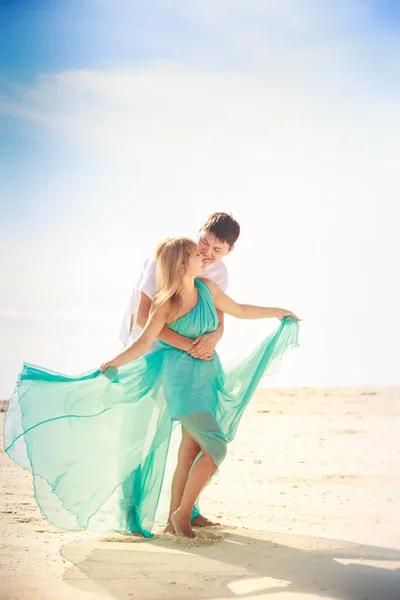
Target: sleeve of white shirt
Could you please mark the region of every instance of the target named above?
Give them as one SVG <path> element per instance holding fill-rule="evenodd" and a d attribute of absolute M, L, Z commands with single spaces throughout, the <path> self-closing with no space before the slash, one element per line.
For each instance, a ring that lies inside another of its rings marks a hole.
<path fill-rule="evenodd" d="M 144 270 L 142 278 L 137 288 L 139 293 L 144 292 L 152 301 L 156 294 L 156 265 L 157 263 L 155 258 L 152 258 L 147 264 Z"/>
<path fill-rule="evenodd" d="M 127 310 L 127 313 L 129 316 L 136 313 L 137 301 L 137 291 L 135 288 L 132 292 Z"/>
<path fill-rule="evenodd" d="M 218 275 L 215 277 L 214 281 L 221 289 L 225 294 L 228 287 L 229 282 L 228 275 L 228 271 L 225 265 L 221 264 L 222 268 L 218 271 Z"/>

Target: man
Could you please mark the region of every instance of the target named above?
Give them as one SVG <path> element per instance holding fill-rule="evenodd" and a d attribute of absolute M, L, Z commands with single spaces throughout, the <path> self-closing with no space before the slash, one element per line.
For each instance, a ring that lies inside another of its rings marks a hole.
<path fill-rule="evenodd" d="M 236 220 L 229 214 L 221 212 L 216 212 L 209 216 L 199 231 L 198 243 L 200 251 L 203 255 L 205 268 L 204 277 L 213 281 L 225 292 L 228 286 L 228 271 L 222 259 L 232 251 L 240 233 L 240 227 Z M 119 339 L 125 346 L 137 338 L 147 321 L 152 301 L 156 294 L 156 261 L 153 257 L 146 261 L 134 290 L 122 324 Z M 205 360 L 211 360 L 215 349 L 223 334 L 224 326 L 224 315 L 218 311 L 219 323 L 217 330 L 203 335 L 194 340 L 182 336 L 165 326 L 158 337 L 162 341 L 174 347 L 187 352 L 194 358 Z M 140 530 L 136 516 L 136 505 L 139 501 L 135 492 L 141 477 L 141 472 L 138 468 L 124 483 L 122 487 L 123 498 L 121 504 L 125 511 L 125 516 L 121 528 L 135 534 Z M 199 526 L 214 525 L 211 521 L 199 514 L 198 510 L 191 522 L 195 525 Z M 187 456 L 187 461 L 190 465 L 195 461 L 196 456 Z"/>

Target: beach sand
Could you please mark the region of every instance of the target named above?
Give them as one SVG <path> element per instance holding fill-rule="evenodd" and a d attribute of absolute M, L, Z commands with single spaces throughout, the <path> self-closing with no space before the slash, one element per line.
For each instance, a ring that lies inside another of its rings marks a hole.
<path fill-rule="evenodd" d="M 319 389 L 259 390 L 244 417 L 237 436 L 217 477 L 204 491 L 201 504 L 203 514 L 220 520 L 222 529 L 197 530 L 200 537 L 193 542 L 181 542 L 172 536 L 160 535 L 149 541 L 137 542 L 133 537 L 64 532 L 50 526 L 40 513 L 33 499 L 30 474 L 15 465 L 2 451 L 0 457 L 0 600 L 77 600 L 101 598 L 157 600 L 168 599 L 277 599 L 400 600 L 400 388 L 380 389 Z"/>

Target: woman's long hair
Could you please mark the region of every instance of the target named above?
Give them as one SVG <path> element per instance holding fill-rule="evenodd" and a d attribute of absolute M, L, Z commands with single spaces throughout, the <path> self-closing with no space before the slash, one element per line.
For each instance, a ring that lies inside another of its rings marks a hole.
<path fill-rule="evenodd" d="M 171 309 L 169 318 L 174 318 L 178 313 L 182 305 L 182 299 L 180 295 L 183 280 L 190 257 L 198 252 L 198 246 L 193 240 L 183 237 L 177 238 L 168 238 L 159 244 L 156 250 L 156 258 L 157 262 L 156 271 L 157 293 L 154 299 L 154 306 L 160 306 L 169 300 Z"/>

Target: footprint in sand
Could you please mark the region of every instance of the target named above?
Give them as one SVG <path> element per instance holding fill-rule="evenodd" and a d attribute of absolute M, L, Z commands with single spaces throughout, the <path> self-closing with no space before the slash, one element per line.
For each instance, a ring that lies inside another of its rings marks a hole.
<path fill-rule="evenodd" d="M 344 474 L 339 473 L 335 474 L 330 474 L 324 475 L 321 479 L 325 480 L 330 481 L 333 483 L 338 482 L 342 482 L 344 483 L 356 480 L 361 478 L 361 476 L 360 475 L 348 474 Z"/>
<path fill-rule="evenodd" d="M 149 538 L 141 537 L 137 536 L 126 533 L 118 532 L 110 532 L 100 536 L 95 539 L 100 542 L 119 543 L 140 543 L 147 542 Z"/>
<path fill-rule="evenodd" d="M 166 540 L 172 544 L 177 546 L 186 547 L 212 546 L 224 540 L 226 537 L 221 530 L 218 530 L 206 528 L 194 528 L 195 536 L 194 538 L 186 538 L 167 533 L 155 537 L 158 539 Z"/>
<path fill-rule="evenodd" d="M 351 435 L 362 434 L 366 433 L 366 432 L 362 430 L 350 429 L 345 429 L 343 430 L 339 430 L 331 431 L 330 433 L 334 435 Z"/>
<path fill-rule="evenodd" d="M 179 537 L 173 534 L 167 533 L 163 533 L 155 534 L 151 540 L 165 540 L 172 544 L 186 547 L 203 546 L 209 546 L 218 543 L 226 538 L 226 535 L 220 530 L 216 528 L 194 528 L 195 536 L 194 538 L 187 538 Z M 133 535 L 117 532 L 110 532 L 95 539 L 100 542 L 113 543 L 142 543 L 150 541 L 148 538 L 140 537 Z"/>

